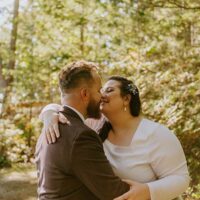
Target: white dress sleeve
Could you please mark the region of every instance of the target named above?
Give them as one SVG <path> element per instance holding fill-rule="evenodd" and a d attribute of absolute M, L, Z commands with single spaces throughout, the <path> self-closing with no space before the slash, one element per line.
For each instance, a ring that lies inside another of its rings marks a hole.
<path fill-rule="evenodd" d="M 85 120 L 85 124 L 96 132 L 99 133 L 99 131 L 102 127 L 105 121 L 106 120 L 104 116 L 102 115 L 100 119 L 97 119 L 89 118 Z"/>
<path fill-rule="evenodd" d="M 176 136 L 172 133 L 164 126 L 160 125 L 155 131 L 151 139 L 151 147 L 152 151 L 149 152 L 149 157 L 152 168 L 158 180 L 148 183 L 149 188 L 150 190 L 151 200 L 171 200 L 177 197 L 185 191 L 189 185 L 190 179 L 187 167 L 185 156 L 181 145 L 179 141 Z"/>
<path fill-rule="evenodd" d="M 43 120 L 43 116 L 46 111 L 50 111 L 50 110 L 58 113 L 62 108 L 62 106 L 58 104 L 52 104 L 54 103 L 50 104 L 49 104 L 44 107 L 41 112 L 39 116 L 39 118 L 42 122 Z"/>
<path fill-rule="evenodd" d="M 98 133 L 98 132 L 103 125 L 105 121 L 105 117 L 102 115 L 100 119 L 97 119 L 89 118 L 85 120 L 85 124 L 92 129 Z M 61 105 L 52 103 L 53 104 L 49 104 L 44 107 L 41 112 L 39 116 L 39 118 L 42 122 L 43 121 L 43 117 L 45 112 L 49 111 L 53 111 L 57 113 L 62 110 L 62 106 Z"/>

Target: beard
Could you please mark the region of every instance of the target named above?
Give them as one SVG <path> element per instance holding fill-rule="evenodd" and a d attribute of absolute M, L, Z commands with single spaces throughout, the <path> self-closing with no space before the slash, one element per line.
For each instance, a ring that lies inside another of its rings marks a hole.
<path fill-rule="evenodd" d="M 88 118 L 92 118 L 99 119 L 101 117 L 100 106 L 100 102 L 96 103 L 98 102 L 96 102 L 92 99 L 89 103 L 87 109 L 87 116 Z"/>

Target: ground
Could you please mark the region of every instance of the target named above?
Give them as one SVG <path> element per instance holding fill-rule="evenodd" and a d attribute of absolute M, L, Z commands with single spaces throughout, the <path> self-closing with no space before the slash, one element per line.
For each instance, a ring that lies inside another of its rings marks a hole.
<path fill-rule="evenodd" d="M 11 168 L 5 168 L 0 170 L 0 200 L 37 200 L 36 193 L 37 187 L 36 170 L 34 165 L 16 165 Z"/>
<path fill-rule="evenodd" d="M 20 164 L 18 165 L 13 165 L 12 168 L 6 168 L 0 169 L 0 200 L 37 200 L 37 193 L 36 195 L 37 186 L 36 169 L 34 165 L 28 164 L 22 165 L 24 164 Z M 195 198 L 189 197 L 190 196 L 183 198 L 186 200 L 194 200 L 198 199 L 200 193 L 198 191 L 195 196 Z"/>

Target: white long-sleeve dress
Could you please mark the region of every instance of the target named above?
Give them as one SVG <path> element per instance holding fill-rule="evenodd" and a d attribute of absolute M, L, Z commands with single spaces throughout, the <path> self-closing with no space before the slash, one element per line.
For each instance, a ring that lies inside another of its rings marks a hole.
<path fill-rule="evenodd" d="M 169 129 L 162 125 L 146 119 L 142 119 L 135 133 L 129 146 L 119 146 L 112 144 L 107 138 L 104 142 L 103 145 L 105 153 L 116 175 L 123 179 L 129 179 L 148 184 L 150 190 L 151 200 L 171 200 L 177 197 L 187 189 L 190 179 L 184 153 L 181 144 L 177 138 Z M 100 120 L 94 120 L 92 119 L 86 120 L 86 124 L 93 129 L 97 131 L 105 123 L 103 118 Z M 52 110 L 57 111 L 59 107 L 54 105 L 49 105 L 41 112 L 43 113 L 47 110 Z"/>

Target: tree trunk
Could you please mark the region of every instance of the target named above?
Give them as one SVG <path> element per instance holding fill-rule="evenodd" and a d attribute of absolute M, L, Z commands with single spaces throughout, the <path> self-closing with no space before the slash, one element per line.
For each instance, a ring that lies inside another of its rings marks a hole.
<path fill-rule="evenodd" d="M 6 82 L 3 75 L 3 65 L 1 55 L 0 56 L 0 116 L 1 118 L 1 114 L 3 109 L 4 93 L 6 86 Z"/>
<path fill-rule="evenodd" d="M 9 96 L 12 88 L 11 85 L 13 81 L 13 76 L 12 71 L 14 70 L 15 66 L 15 55 L 16 49 L 17 35 L 18 23 L 19 5 L 19 0 L 15 0 L 14 3 L 13 19 L 12 23 L 12 27 L 10 43 L 10 56 L 7 68 L 8 72 L 8 75 L 5 77 L 3 77 L 2 70 L 2 65 L 0 65 L 0 75 L 2 79 L 1 83 L 4 89 L 3 93 L 2 110 L 2 115 L 6 110 L 6 106 L 7 108 Z"/>
<path fill-rule="evenodd" d="M 82 14 L 80 26 L 80 45 L 81 55 L 83 59 L 84 57 L 84 51 L 85 50 L 84 47 L 85 49 L 84 44 L 85 46 L 84 42 L 85 44 L 84 37 L 84 33 L 85 25 L 84 10 L 84 2 L 82 2 Z"/>
<path fill-rule="evenodd" d="M 3 91 L 6 86 L 6 82 L 3 75 L 3 60 L 0 54 L 0 93 L 3 92 Z"/>
<path fill-rule="evenodd" d="M 10 45 L 10 58 L 8 66 L 8 70 L 13 70 L 15 67 L 15 56 L 16 46 L 17 36 L 18 20 L 19 4 L 19 0 L 15 0 L 14 5 L 13 20 L 11 36 Z M 7 79 L 7 83 L 8 85 L 13 81 L 13 77 L 10 73 Z"/>
<path fill-rule="evenodd" d="M 82 57 L 84 57 L 84 24 L 85 23 L 81 24 L 80 33 L 80 40 L 81 38 L 80 49 L 81 49 Z"/>

